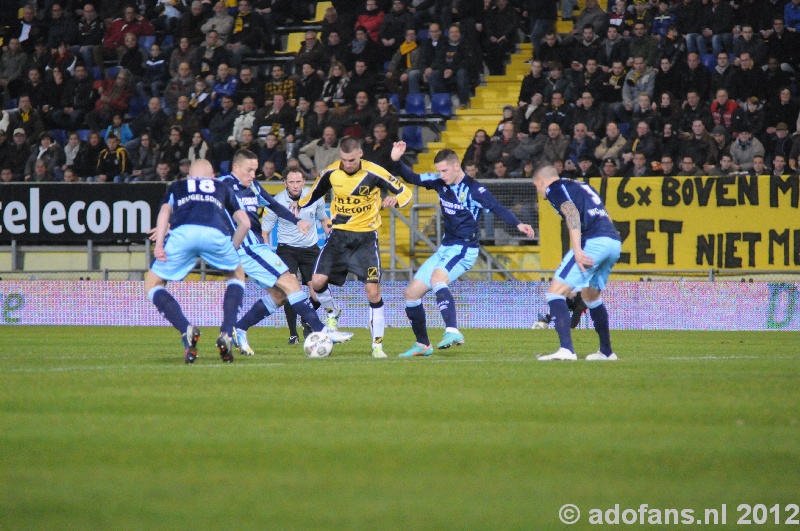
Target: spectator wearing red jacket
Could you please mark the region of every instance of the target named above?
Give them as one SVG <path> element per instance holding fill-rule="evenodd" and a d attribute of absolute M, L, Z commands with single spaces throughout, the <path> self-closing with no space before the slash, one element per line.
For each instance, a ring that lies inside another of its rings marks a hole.
<path fill-rule="evenodd" d="M 137 14 L 133 6 L 127 6 L 124 11 L 123 17 L 115 20 L 108 27 L 103 38 L 102 45 L 102 53 L 105 58 L 114 58 L 119 60 L 126 50 L 124 43 L 124 38 L 127 33 L 134 33 L 137 37 L 154 35 L 154 29 L 150 22 L 142 16 Z"/>
<path fill-rule="evenodd" d="M 107 79 L 96 81 L 93 85 L 94 93 L 99 96 L 95 103 L 95 108 L 86 115 L 86 122 L 91 130 L 103 130 L 110 124 L 114 113 L 124 113 L 128 106 L 129 101 L 132 94 L 131 75 L 129 71 L 121 69 L 114 80 Z"/>

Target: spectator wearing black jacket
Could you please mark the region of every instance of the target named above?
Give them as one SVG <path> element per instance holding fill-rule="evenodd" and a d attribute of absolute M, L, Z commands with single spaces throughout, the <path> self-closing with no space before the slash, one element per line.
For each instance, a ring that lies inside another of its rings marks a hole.
<path fill-rule="evenodd" d="M 619 28 L 615 25 L 610 25 L 606 31 L 606 38 L 599 43 L 599 54 L 597 58 L 599 63 L 608 69 L 612 65 L 614 61 L 621 61 L 625 65 L 630 56 L 627 40 L 619 33 Z"/>
<path fill-rule="evenodd" d="M 514 7 L 510 5 L 508 0 L 497 0 L 495 5 L 489 13 L 483 32 L 483 46 L 484 58 L 489 70 L 490 75 L 502 75 L 505 70 L 505 60 L 507 55 L 513 48 L 515 44 L 515 38 L 519 14 Z"/>
<path fill-rule="evenodd" d="M 460 25 L 454 24 L 449 29 L 448 40 L 443 43 L 432 66 L 432 71 L 429 76 L 430 90 L 431 94 L 449 92 L 452 87 L 456 89 L 459 100 L 459 108 L 466 109 L 471 93 L 468 68 L 468 53 L 467 46 L 461 37 Z"/>
<path fill-rule="evenodd" d="M 215 30 L 211 30 L 206 35 L 206 40 L 204 45 L 199 47 L 194 55 L 191 65 L 194 74 L 206 77 L 215 75 L 220 64 L 229 64 L 230 60 L 230 53 L 224 46 L 220 44 L 219 33 Z"/>
<path fill-rule="evenodd" d="M 88 67 L 102 64 L 101 46 L 103 37 L 105 33 L 105 25 L 103 21 L 99 16 L 94 4 L 88 3 L 83 6 L 83 15 L 78 24 L 78 36 L 76 41 L 72 41 L 71 51 L 74 55 L 83 59 L 84 64 Z"/>
<path fill-rule="evenodd" d="M 202 30 L 202 26 L 208 18 L 206 14 L 203 10 L 200 0 L 194 0 L 191 5 L 190 11 L 182 15 L 179 20 L 177 26 L 174 36 L 175 40 L 179 40 L 184 37 L 188 38 L 190 45 L 196 47 L 203 43 L 205 36 Z"/>
<path fill-rule="evenodd" d="M 531 61 L 531 73 L 525 76 L 523 79 L 518 99 L 518 103 L 519 107 L 524 107 L 531 103 L 531 99 L 535 93 L 543 94 L 546 88 L 547 80 L 543 70 L 543 65 L 540 60 L 536 59 Z"/>
<path fill-rule="evenodd" d="M 125 182 L 130 178 L 130 174 L 132 170 L 130 159 L 126 150 L 120 146 L 118 138 L 112 132 L 106 139 L 106 148 L 101 151 L 98 158 L 96 173 L 96 182 Z"/>
<path fill-rule="evenodd" d="M 262 105 L 265 100 L 264 83 L 254 76 L 252 68 L 244 64 L 239 71 L 239 78 L 236 87 L 236 91 L 234 97 L 234 101 L 237 106 L 242 105 L 244 98 L 251 97 L 257 106 Z"/>
<path fill-rule="evenodd" d="M 257 54 L 262 45 L 265 40 L 265 31 L 263 26 L 263 22 L 259 14 L 252 12 L 251 4 L 250 0 L 239 0 L 238 5 L 238 12 L 234 24 L 234 28 L 227 41 L 226 48 L 231 56 L 231 65 L 238 68 L 241 64 L 244 58 Z"/>

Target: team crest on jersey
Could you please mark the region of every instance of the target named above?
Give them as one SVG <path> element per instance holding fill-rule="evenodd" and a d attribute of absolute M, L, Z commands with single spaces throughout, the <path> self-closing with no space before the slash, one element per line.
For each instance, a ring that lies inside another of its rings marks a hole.
<path fill-rule="evenodd" d="M 370 187 L 368 186 L 359 186 L 358 189 L 358 195 L 363 196 L 369 196 L 370 191 Z"/>
<path fill-rule="evenodd" d="M 459 201 L 463 203 L 466 199 L 467 195 L 466 189 L 459 194 Z"/>

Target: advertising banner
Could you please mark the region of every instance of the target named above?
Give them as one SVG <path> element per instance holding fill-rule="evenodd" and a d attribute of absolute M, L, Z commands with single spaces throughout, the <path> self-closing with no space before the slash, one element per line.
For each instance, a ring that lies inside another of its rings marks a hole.
<path fill-rule="evenodd" d="M 800 330 L 800 283 L 678 282 L 642 282 L 616 281 L 610 283 L 606 293 L 613 316 L 613 328 L 633 330 Z M 170 326 L 147 298 L 142 282 L 128 281 L 111 282 L 95 281 L 0 281 L 0 325 Z M 460 326 L 467 328 L 507 328 L 528 329 L 548 308 L 544 297 L 548 282 L 508 282 L 458 281 L 453 289 Z M 187 317 L 196 325 L 218 327 L 222 319 L 222 300 L 226 284 L 221 281 L 169 283 L 169 290 L 180 303 Z M 369 320 L 362 284 L 349 281 L 336 291 L 337 302 L 343 309 L 340 327 L 359 330 L 368 336 Z M 386 324 L 390 329 L 410 327 L 405 311 L 404 291 L 408 283 L 387 281 L 381 283 L 385 307 Z M 423 301 L 428 317 L 428 326 L 442 328 L 443 324 L 434 296 L 427 296 Z M 265 292 L 253 282 L 247 281 L 243 309 L 249 309 Z M 281 310 L 261 322 L 258 326 L 285 327 L 285 316 Z M 579 328 L 593 327 L 587 312 Z M 392 336 L 411 338 L 410 331 Z"/>
<path fill-rule="evenodd" d="M 618 273 L 628 270 L 689 270 L 706 271 L 710 269 L 759 270 L 784 270 L 800 267 L 800 183 L 797 175 L 780 177 L 760 176 L 687 177 L 591 178 L 585 180 L 599 193 L 622 238 L 622 254 L 615 268 Z M 539 221 L 542 268 L 555 270 L 568 246 L 561 218 L 546 200 L 540 198 Z"/>
<path fill-rule="evenodd" d="M 98 241 L 144 241 L 148 230 L 155 226 L 157 214 L 167 186 L 162 183 L 39 183 L 35 184 L 21 183 L 0 185 L 0 243 L 7 243 L 13 240 L 29 244 L 49 242 L 68 243 L 83 243 L 89 240 Z"/>

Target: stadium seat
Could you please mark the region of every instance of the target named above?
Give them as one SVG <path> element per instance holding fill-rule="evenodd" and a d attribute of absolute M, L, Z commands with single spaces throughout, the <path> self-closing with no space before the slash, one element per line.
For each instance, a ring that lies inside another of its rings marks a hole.
<path fill-rule="evenodd" d="M 322 2 L 317 2 L 315 10 L 315 16 L 313 20 L 307 20 L 303 22 L 310 23 L 317 23 L 322 22 L 324 18 L 325 12 L 329 7 L 333 7 L 332 2 L 328 1 L 320 1 Z"/>
<path fill-rule="evenodd" d="M 61 147 L 65 146 L 67 140 L 66 131 L 62 129 L 54 129 L 49 131 L 53 138 L 54 142 L 58 143 Z"/>
<path fill-rule="evenodd" d="M 285 50 L 281 51 L 275 51 L 276 55 L 296 54 L 304 42 L 305 36 L 304 32 L 289 33 L 287 37 L 287 42 Z M 321 35 L 318 31 L 317 36 L 318 40 Z"/>
<path fill-rule="evenodd" d="M 432 95 L 431 110 L 433 113 L 448 117 L 452 115 L 452 102 L 450 93 L 438 93 Z"/>
<path fill-rule="evenodd" d="M 421 151 L 423 148 L 422 130 L 421 126 L 404 126 L 402 129 L 402 139 L 406 144 L 407 148 L 417 151 Z"/>
<path fill-rule="evenodd" d="M 77 133 L 81 141 L 88 141 L 89 136 L 90 134 L 90 130 L 88 129 L 84 129 L 82 130 L 78 130 Z"/>
<path fill-rule="evenodd" d="M 129 102 L 129 113 L 134 116 L 138 115 L 139 113 L 143 112 L 148 109 L 148 104 L 149 102 L 147 98 L 137 97 L 132 97 Z"/>
<path fill-rule="evenodd" d="M 102 69 L 102 67 L 98 66 L 93 66 L 95 67 L 91 67 L 91 73 L 92 77 L 95 81 L 103 78 Z"/>
<path fill-rule="evenodd" d="M 229 173 L 230 169 L 230 161 L 221 161 L 220 164 L 220 171 L 222 175 L 225 175 Z"/>
<path fill-rule="evenodd" d="M 629 131 L 630 126 L 629 123 L 625 122 L 620 122 L 617 124 L 621 136 L 627 138 L 627 135 Z"/>
<path fill-rule="evenodd" d="M 422 42 L 422 41 L 430 38 L 430 34 L 429 29 L 425 28 L 424 29 L 420 29 L 417 33 L 417 42 Z"/>
<path fill-rule="evenodd" d="M 399 94 L 393 93 L 389 93 L 388 96 L 389 103 L 395 107 L 395 109 L 399 110 L 401 108 Z"/>
<path fill-rule="evenodd" d="M 702 64 L 711 72 L 713 73 L 716 67 L 716 60 L 714 54 L 701 54 L 701 60 Z"/>
<path fill-rule="evenodd" d="M 18 99 L 14 98 L 11 98 L 6 101 L 5 109 L 9 110 L 14 109 L 16 109 L 18 104 Z"/>
<path fill-rule="evenodd" d="M 172 47 L 174 43 L 173 37 L 170 33 L 164 37 L 164 39 L 162 43 L 162 48 Z"/>
<path fill-rule="evenodd" d="M 154 36 L 139 36 L 138 41 L 139 46 L 145 54 L 149 53 L 150 47 L 155 43 L 156 37 Z"/>
<path fill-rule="evenodd" d="M 121 68 L 120 66 L 115 66 L 108 68 L 106 71 L 106 76 L 108 79 L 112 79 L 116 78 L 117 75 Z"/>
<path fill-rule="evenodd" d="M 420 115 L 426 115 L 425 98 L 425 93 L 409 93 L 406 98 L 406 104 L 405 111 L 407 114 Z"/>
<path fill-rule="evenodd" d="M 206 128 L 207 129 L 201 129 L 201 135 L 206 142 L 210 142 L 210 130 Z"/>

